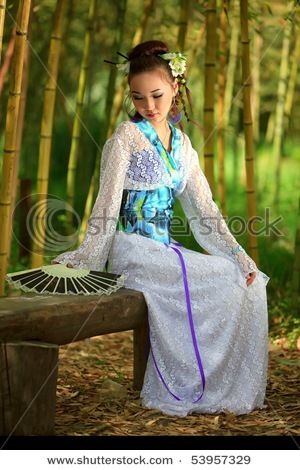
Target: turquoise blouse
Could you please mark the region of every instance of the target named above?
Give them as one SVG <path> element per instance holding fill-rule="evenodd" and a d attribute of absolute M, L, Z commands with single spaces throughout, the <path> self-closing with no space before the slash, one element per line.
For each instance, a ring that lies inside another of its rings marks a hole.
<path fill-rule="evenodd" d="M 171 140 L 171 151 L 169 152 L 164 148 L 155 130 L 147 120 L 143 120 L 135 123 L 141 131 L 153 145 L 163 161 L 171 177 L 172 181 L 173 187 L 162 186 L 153 190 L 132 190 L 124 189 L 120 211 L 118 229 L 128 232 L 138 234 L 170 245 L 170 229 L 172 220 L 176 189 L 180 183 L 180 178 L 177 163 L 179 161 L 180 143 L 180 138 L 176 128 L 169 123 L 172 135 Z"/>

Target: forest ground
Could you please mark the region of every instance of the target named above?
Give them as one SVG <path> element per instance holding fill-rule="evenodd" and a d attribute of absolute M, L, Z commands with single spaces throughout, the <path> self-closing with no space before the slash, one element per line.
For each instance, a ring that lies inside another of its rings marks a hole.
<path fill-rule="evenodd" d="M 133 355 L 132 332 L 128 331 L 93 338 L 87 341 L 82 341 L 61 347 L 58 374 L 57 406 L 55 431 L 57 436 L 235 436 L 291 436 L 300 436 L 300 389 L 299 384 L 300 350 L 289 350 L 270 341 L 269 350 L 268 384 L 265 404 L 266 408 L 262 410 L 255 410 L 249 414 L 237 416 L 230 413 L 222 413 L 218 415 L 191 415 L 186 418 L 171 417 L 154 410 L 142 408 L 139 393 L 132 389 L 133 369 Z"/>

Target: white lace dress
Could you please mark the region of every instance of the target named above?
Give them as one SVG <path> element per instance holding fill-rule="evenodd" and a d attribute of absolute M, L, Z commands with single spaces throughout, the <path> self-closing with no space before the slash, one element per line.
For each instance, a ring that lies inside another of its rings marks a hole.
<path fill-rule="evenodd" d="M 141 395 L 145 407 L 156 409 L 166 414 L 183 417 L 193 413 L 219 413 L 226 410 L 236 414 L 248 413 L 255 408 L 263 408 L 266 388 L 268 348 L 268 323 L 266 287 L 269 278 L 257 268 L 254 262 L 240 246 L 230 232 L 213 200 L 206 178 L 200 168 L 197 154 L 186 135 L 172 126 L 174 152 L 169 155 L 176 168 L 176 182 L 160 152 L 158 138 L 152 127 L 145 121 L 145 132 L 134 122 L 127 121 L 120 124 L 103 149 L 101 165 L 100 187 L 84 240 L 78 249 L 58 256 L 54 261 L 63 263 L 70 262 L 73 266 L 102 271 L 108 258 L 111 272 L 125 275 L 125 287 L 143 292 L 148 306 L 151 348 Z M 179 199 L 195 238 L 208 254 L 194 252 L 174 243 L 168 244 L 143 235 L 138 231 L 118 230 L 120 210 L 124 199 L 124 190 L 138 193 L 144 191 L 152 193 L 163 187 L 171 188 L 175 197 Z M 246 286 L 245 275 L 254 270 L 258 275 L 250 287 Z"/>

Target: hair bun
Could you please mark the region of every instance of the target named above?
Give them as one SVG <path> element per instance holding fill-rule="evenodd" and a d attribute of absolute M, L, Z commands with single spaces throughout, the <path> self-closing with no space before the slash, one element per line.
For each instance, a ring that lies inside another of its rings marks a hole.
<path fill-rule="evenodd" d="M 168 53 L 169 51 L 168 45 L 164 42 L 155 40 L 151 40 L 142 43 L 138 45 L 134 48 L 128 53 L 128 59 L 131 60 L 136 59 L 143 56 L 148 56 L 161 54 Z"/>

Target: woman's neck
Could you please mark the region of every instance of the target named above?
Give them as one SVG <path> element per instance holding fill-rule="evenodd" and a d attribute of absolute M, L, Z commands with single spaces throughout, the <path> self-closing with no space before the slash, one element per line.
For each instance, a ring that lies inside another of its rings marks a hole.
<path fill-rule="evenodd" d="M 165 149 L 169 151 L 171 150 L 171 130 L 169 126 L 167 121 L 162 121 L 164 122 L 159 123 L 156 125 L 151 124 L 158 136 L 158 137 L 162 144 Z"/>

